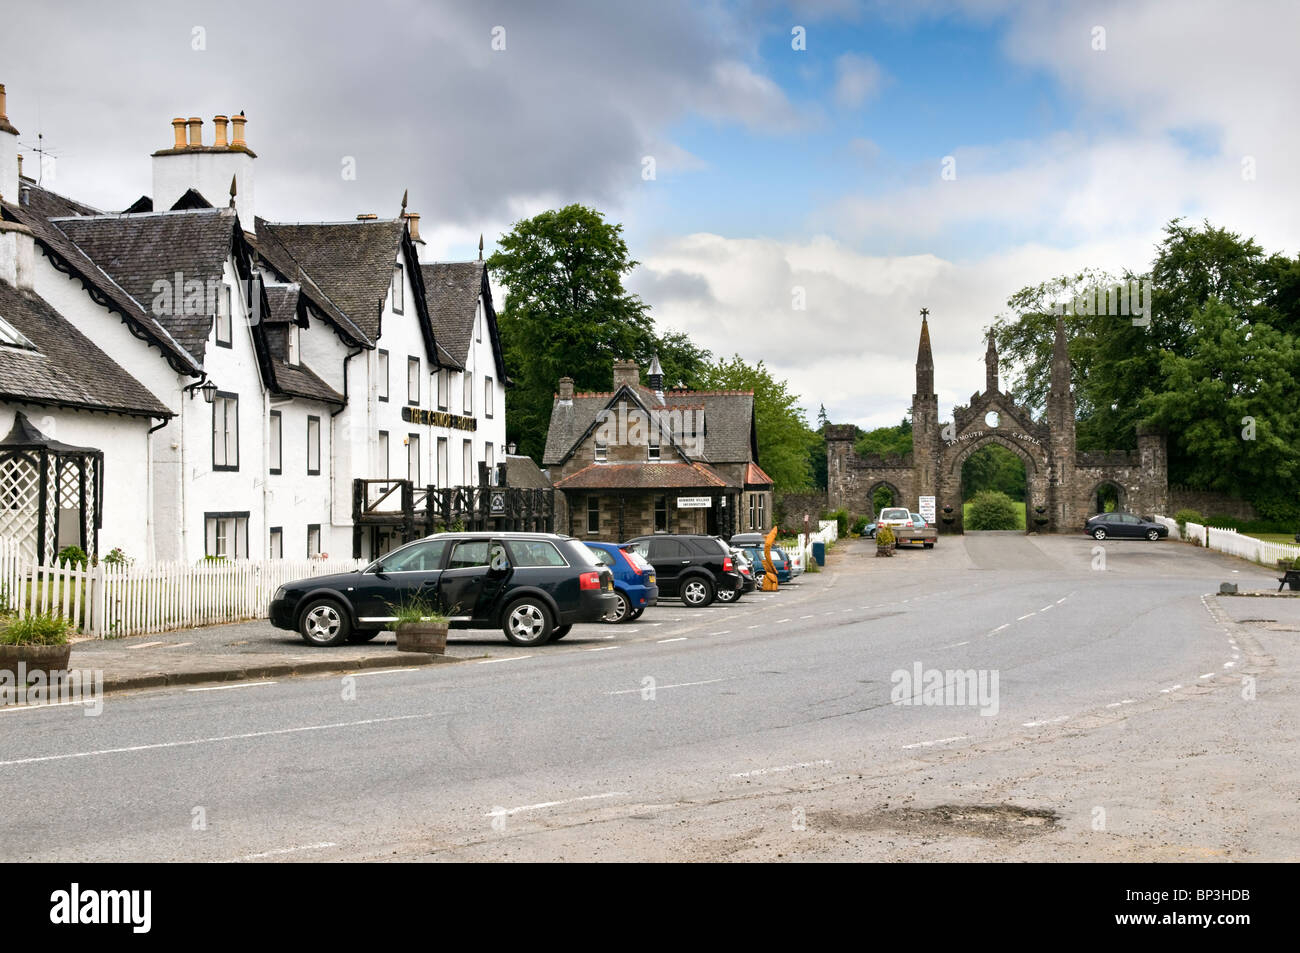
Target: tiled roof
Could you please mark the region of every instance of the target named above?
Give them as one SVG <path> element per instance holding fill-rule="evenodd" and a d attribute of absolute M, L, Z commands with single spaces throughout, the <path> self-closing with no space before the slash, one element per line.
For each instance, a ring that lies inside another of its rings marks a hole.
<path fill-rule="evenodd" d="M 300 286 L 296 284 L 274 284 L 266 283 L 265 288 L 269 312 L 264 318 L 266 324 L 287 324 L 293 322 L 297 319 L 297 310 L 300 291 Z"/>
<path fill-rule="evenodd" d="M 23 192 L 29 203 L 18 207 L 5 202 L 3 208 L 5 217 L 26 225 L 32 230 L 37 242 L 59 270 L 74 273 L 94 289 L 93 295 L 103 305 L 117 312 L 134 328 L 155 345 L 178 372 L 197 376 L 201 369 L 200 363 L 167 328 L 108 273 L 38 210 L 57 207 L 62 212 L 69 211 L 68 201 L 30 185 Z"/>
<path fill-rule="evenodd" d="M 646 407 L 685 411 L 703 411 L 704 420 L 703 459 L 710 463 L 743 463 L 752 460 L 751 430 L 753 425 L 753 394 L 749 391 L 670 391 L 665 393 L 662 404 L 654 393 L 641 385 L 632 390 Z M 571 403 L 555 398 L 542 462 L 545 467 L 562 463 L 605 408 L 609 406 L 616 392 L 608 393 L 576 394 Z"/>
<path fill-rule="evenodd" d="M 118 365 L 43 299 L 32 292 L 21 291 L 0 280 L 0 315 L 36 346 L 37 351 L 8 347 L 0 348 L 0 399 L 45 405 L 77 407 L 151 417 L 170 417 L 173 413 L 143 385 Z"/>
<path fill-rule="evenodd" d="M 710 467 L 704 464 L 663 463 L 608 464 L 594 463 L 555 483 L 557 489 L 609 489 L 722 488 L 727 486 L 726 481 Z"/>
<path fill-rule="evenodd" d="M 756 463 L 751 462 L 746 466 L 745 481 L 745 486 L 773 485 L 773 481 L 771 477 L 764 472 Z"/>
<path fill-rule="evenodd" d="M 507 482 L 510 487 L 549 489 L 552 485 L 547 476 L 530 457 L 518 455 L 507 455 L 505 459 L 507 470 Z"/>
<path fill-rule="evenodd" d="M 153 312 L 155 317 L 188 352 L 202 362 L 213 319 L 214 302 L 203 301 L 201 314 L 186 314 L 184 291 L 174 287 L 176 274 L 181 274 L 185 283 L 197 280 L 206 288 L 225 277 L 225 264 L 232 252 L 236 215 L 228 208 L 125 215 L 84 216 L 52 219 L 52 223 L 139 303 Z M 160 295 L 153 287 L 158 280 L 167 281 L 173 297 L 171 308 L 157 307 Z"/>
<path fill-rule="evenodd" d="M 298 284 L 316 311 L 336 328 L 350 344 L 370 345 L 372 341 L 314 280 L 263 219 L 255 218 L 257 233 L 251 240 L 258 255 L 269 267 L 286 281 Z"/>
<path fill-rule="evenodd" d="M 274 378 L 275 390 L 286 395 L 318 400 L 343 406 L 345 398 L 327 384 L 305 364 L 291 365 L 284 361 L 276 359 L 271 362 L 271 367 Z"/>
<path fill-rule="evenodd" d="M 482 287 L 484 262 L 480 261 L 438 263 L 422 265 L 429 313 L 437 341 L 461 367 L 465 366 L 473 337 L 478 298 Z"/>
<path fill-rule="evenodd" d="M 259 222 L 256 227 L 260 239 L 263 235 L 277 242 L 301 267 L 330 300 L 372 341 L 378 337 L 380 310 L 391 285 L 393 270 L 404 235 L 405 223 L 400 220 L 381 220 L 335 223 L 297 224 Z M 295 280 L 301 280 L 295 275 L 287 275 Z"/>

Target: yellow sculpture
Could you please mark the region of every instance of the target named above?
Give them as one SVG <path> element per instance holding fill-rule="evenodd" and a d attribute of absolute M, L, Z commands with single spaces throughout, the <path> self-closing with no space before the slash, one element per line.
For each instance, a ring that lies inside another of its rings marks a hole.
<path fill-rule="evenodd" d="M 761 590 L 765 592 L 777 591 L 779 587 L 776 571 L 771 558 L 771 548 L 778 532 L 777 526 L 773 526 L 765 538 L 763 563 L 765 572 L 761 586 Z"/>

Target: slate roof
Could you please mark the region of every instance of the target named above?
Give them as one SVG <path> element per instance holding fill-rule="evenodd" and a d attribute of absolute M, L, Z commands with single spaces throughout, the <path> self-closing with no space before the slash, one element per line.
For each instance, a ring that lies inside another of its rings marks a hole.
<path fill-rule="evenodd" d="M 272 359 L 271 366 L 274 382 L 273 390 L 286 395 L 318 400 L 342 406 L 345 402 L 344 396 L 333 389 L 305 364 L 293 365 L 278 359 Z"/>
<path fill-rule="evenodd" d="M 176 273 L 182 274 L 186 283 L 198 279 L 207 289 L 209 281 L 221 281 L 225 274 L 224 266 L 232 251 L 237 217 L 229 208 L 88 217 L 55 218 L 50 221 L 144 307 L 152 309 L 158 295 L 153 286 L 160 279 L 174 285 Z M 204 301 L 204 314 L 184 314 L 184 297 L 174 303 L 170 313 L 155 313 L 155 317 L 182 346 L 199 361 L 203 361 L 213 319 L 213 303 Z"/>
<path fill-rule="evenodd" d="M 259 257 L 285 281 L 298 284 L 316 311 L 336 328 L 349 344 L 371 346 L 374 339 L 365 333 L 317 283 L 273 230 L 271 224 L 260 218 L 255 218 L 257 233 L 251 240 Z"/>
<path fill-rule="evenodd" d="M 0 280 L 0 315 L 36 346 L 37 351 L 0 346 L 0 399 L 52 406 L 74 407 L 161 418 L 173 416 L 172 412 L 145 387 L 110 358 L 43 299 L 34 293 L 20 290 Z"/>
<path fill-rule="evenodd" d="M 629 389 L 645 408 L 684 411 L 703 411 L 704 431 L 701 450 L 697 455 L 708 463 L 746 463 L 754 458 L 751 440 L 753 429 L 753 393 L 748 391 L 666 391 L 662 399 L 648 388 L 639 385 Z M 575 394 L 571 403 L 555 398 L 542 462 L 545 467 L 562 464 L 606 407 L 610 406 L 617 392 Z"/>
<path fill-rule="evenodd" d="M 305 271 L 328 298 L 371 342 L 378 337 L 380 309 L 390 287 L 393 270 L 405 232 L 405 223 L 399 219 L 332 223 L 299 224 L 256 222 L 259 242 L 264 238 L 275 242 Z M 288 274 L 292 280 L 302 280 L 296 275 Z"/>
<path fill-rule="evenodd" d="M 547 476 L 530 457 L 521 455 L 509 455 L 505 457 L 507 482 L 508 486 L 539 489 L 548 489 L 552 487 L 552 483 Z"/>
<path fill-rule="evenodd" d="M 478 298 L 482 288 L 484 261 L 470 261 L 451 263 L 438 263 L 422 265 L 429 313 L 437 341 L 461 367 L 465 367 L 473 337 Z"/>
<path fill-rule="evenodd" d="M 555 483 L 556 488 L 565 490 L 586 489 L 629 489 L 644 490 L 674 488 L 725 488 L 727 482 L 709 466 L 699 463 L 648 463 L 614 464 L 594 463 Z"/>
<path fill-rule="evenodd" d="M 75 203 L 34 186 L 27 186 L 23 192 L 28 204 L 16 206 L 6 202 L 2 205 L 5 218 L 22 223 L 31 229 L 37 242 L 59 270 L 75 274 L 92 288 L 92 296 L 98 303 L 115 311 L 135 330 L 142 334 L 157 347 L 177 372 L 198 376 L 201 371 L 200 363 L 170 332 L 160 321 L 48 219 L 40 211 L 55 208 L 64 212 L 76 207 Z"/>

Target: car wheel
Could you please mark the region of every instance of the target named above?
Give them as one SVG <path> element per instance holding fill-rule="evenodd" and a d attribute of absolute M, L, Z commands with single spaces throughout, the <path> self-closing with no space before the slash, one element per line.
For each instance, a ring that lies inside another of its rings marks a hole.
<path fill-rule="evenodd" d="M 348 638 L 349 643 L 359 644 L 369 642 L 381 634 L 382 630 L 372 629 L 370 630 L 357 630 L 352 632 Z"/>
<path fill-rule="evenodd" d="M 552 642 L 557 641 L 565 637 L 572 629 L 572 623 L 559 626 L 553 629 L 550 640 Z"/>
<path fill-rule="evenodd" d="M 1150 529 L 1146 534 L 1148 540 L 1153 541 L 1158 541 L 1159 537 L 1159 532 L 1154 529 Z"/>
<path fill-rule="evenodd" d="M 300 616 L 299 629 L 302 638 L 310 645 L 322 647 L 342 644 L 348 640 L 351 628 L 350 620 L 337 601 L 327 598 L 321 598 L 313 601 L 306 606 Z"/>
<path fill-rule="evenodd" d="M 705 578 L 696 576 L 688 579 L 682 586 L 681 595 L 683 602 L 688 606 L 694 608 L 702 608 L 711 604 L 715 596 L 715 590 L 712 582 Z"/>
<path fill-rule="evenodd" d="M 1093 537 L 1098 540 L 1103 540 L 1107 538 L 1107 533 L 1105 529 L 1100 527 L 1092 531 Z"/>
<path fill-rule="evenodd" d="M 924 546 L 925 549 L 933 549 L 934 547 L 934 543 L 925 543 Z"/>
<path fill-rule="evenodd" d="M 718 601 L 726 603 L 732 603 L 740 600 L 741 592 L 738 590 L 719 590 L 716 595 Z"/>
<path fill-rule="evenodd" d="M 551 637 L 553 624 L 548 608 L 536 599 L 525 598 L 512 603 L 507 609 L 503 626 L 503 632 L 512 644 L 534 646 L 546 643 Z"/>
<path fill-rule="evenodd" d="M 636 621 L 644 612 L 646 607 L 639 607 L 628 614 L 628 621 Z"/>
<path fill-rule="evenodd" d="M 628 621 L 631 615 L 631 609 L 630 602 L 622 592 L 616 592 L 617 602 L 615 608 L 613 609 L 603 617 L 602 621 L 608 623 L 616 624 Z"/>

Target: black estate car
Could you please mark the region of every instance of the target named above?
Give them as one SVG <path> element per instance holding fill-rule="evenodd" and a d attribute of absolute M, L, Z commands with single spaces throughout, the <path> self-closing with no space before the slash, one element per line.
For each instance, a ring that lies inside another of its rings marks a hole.
<path fill-rule="evenodd" d="M 1144 538 L 1154 541 L 1168 536 L 1168 528 L 1154 520 L 1122 512 L 1098 513 L 1086 520 L 1084 532 L 1099 540 L 1109 538 Z"/>
<path fill-rule="evenodd" d="M 359 571 L 307 578 L 286 584 L 276 591 L 270 606 L 270 621 L 277 627 L 295 630 L 311 645 L 325 646 L 368 641 L 395 621 L 393 606 L 418 593 L 450 617 L 451 628 L 501 628 L 513 644 L 536 646 L 565 637 L 576 622 L 599 622 L 616 604 L 613 576 L 580 541 L 551 533 L 439 533 L 395 549 Z"/>
<path fill-rule="evenodd" d="M 744 581 L 736 566 L 728 545 L 717 537 L 698 535 L 677 535 L 658 534 L 634 538 L 624 544 L 638 552 L 654 566 L 661 596 L 678 597 L 689 607 L 698 608 L 710 605 L 721 590 L 739 591 L 743 589 Z"/>

